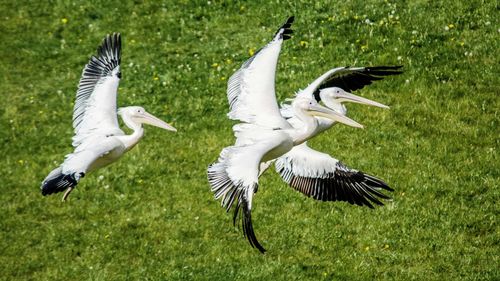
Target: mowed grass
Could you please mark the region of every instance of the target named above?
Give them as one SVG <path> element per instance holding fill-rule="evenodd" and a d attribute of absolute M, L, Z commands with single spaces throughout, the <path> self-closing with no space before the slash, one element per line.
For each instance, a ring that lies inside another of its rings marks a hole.
<path fill-rule="evenodd" d="M 175 1 L 149 4 L 141 1 L 71 1 L 32 2 L 28 1 L 0 1 L 0 137 L 1 169 L 0 224 L 0 280 L 496 280 L 500 279 L 499 185 L 499 34 L 498 5 L 493 1 L 352 1 L 296 1 L 287 4 L 282 1 Z M 349 116 L 367 126 L 364 130 L 338 126 L 310 142 L 312 146 L 342 160 L 346 165 L 382 178 L 394 188 L 393 200 L 374 211 L 339 202 L 316 202 L 287 187 L 271 168 L 261 179 L 259 192 L 255 195 L 253 216 L 256 233 L 268 251 L 264 256 L 252 248 L 211 194 L 206 178 L 206 166 L 216 159 L 221 149 L 233 143 L 225 91 L 228 77 L 255 51 L 270 40 L 276 28 L 290 15 L 296 16 L 294 37 L 284 44 L 279 63 L 276 85 L 279 100 L 283 100 L 332 67 L 348 65 L 404 65 L 405 73 L 376 83 L 355 93 L 391 106 L 390 110 L 348 104 Z M 147 126 L 144 140 L 118 162 L 85 177 L 66 203 L 60 202 L 61 196 L 41 197 L 39 182 L 71 152 L 73 102 L 81 70 L 106 33 L 119 32 L 123 35 L 122 78 L 118 99 L 119 105 L 140 105 L 178 128 L 177 134 Z"/>

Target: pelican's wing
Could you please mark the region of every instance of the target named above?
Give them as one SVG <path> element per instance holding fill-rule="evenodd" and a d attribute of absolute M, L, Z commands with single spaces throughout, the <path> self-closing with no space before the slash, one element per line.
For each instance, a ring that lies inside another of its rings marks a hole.
<path fill-rule="evenodd" d="M 252 247 L 256 247 L 260 252 L 265 252 L 265 250 L 256 237 L 253 227 L 251 215 L 253 194 L 257 192 L 258 186 L 259 169 L 261 168 L 261 160 L 264 155 L 283 141 L 284 134 L 279 132 L 271 132 L 274 136 L 258 142 L 251 143 L 228 147 L 223 149 L 217 162 L 210 165 L 207 170 L 208 180 L 211 186 L 211 189 L 216 199 L 222 198 L 220 203 L 228 212 L 236 201 L 233 220 L 234 225 L 239 215 L 239 210 L 242 209 L 242 226 L 244 235 L 248 240 Z"/>
<path fill-rule="evenodd" d="M 306 96 L 310 98 L 314 96 L 318 102 L 320 99 L 319 93 L 321 89 L 332 87 L 338 87 L 346 91 L 351 92 L 362 88 L 370 84 L 374 81 L 383 79 L 386 76 L 402 74 L 401 66 L 376 66 L 374 67 L 340 67 L 329 70 L 314 81 L 305 89 L 299 92 L 298 95 L 302 96 Z"/>
<path fill-rule="evenodd" d="M 121 49 L 121 37 L 119 33 L 115 33 L 107 36 L 97 50 L 97 56 L 92 56 L 82 73 L 77 92 L 73 115 L 73 124 L 75 136 L 73 138 L 73 146 L 77 146 L 87 137 L 92 134 L 114 135 L 121 132 L 118 125 L 117 116 L 117 91 L 121 75 L 120 71 Z"/>
<path fill-rule="evenodd" d="M 292 32 L 290 28 L 295 17 L 290 17 L 278 30 L 275 35 L 273 40 L 260 50 L 242 65 L 240 69 L 233 74 L 228 81 L 227 95 L 230 107 L 229 118 L 234 120 L 261 125 L 266 127 L 283 128 L 286 124 L 285 120 L 281 117 L 275 94 L 275 74 L 279 55 L 283 41 L 289 39 Z"/>
<path fill-rule="evenodd" d="M 281 176 L 290 186 L 308 196 L 317 200 L 328 201 L 346 201 L 352 204 L 363 205 L 373 208 L 372 203 L 379 205 L 384 205 L 378 198 L 389 199 L 389 197 L 380 192 L 381 189 L 392 191 L 394 190 L 381 180 L 359 171 L 348 168 L 339 161 L 324 153 L 319 152 L 310 148 L 304 143 L 295 147 L 288 153 L 277 159 L 275 166 L 277 171 Z"/>

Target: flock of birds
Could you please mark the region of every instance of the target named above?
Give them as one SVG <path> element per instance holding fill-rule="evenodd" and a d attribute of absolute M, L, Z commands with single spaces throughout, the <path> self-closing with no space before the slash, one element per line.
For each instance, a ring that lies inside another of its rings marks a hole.
<path fill-rule="evenodd" d="M 346 116 L 347 110 L 343 103 L 350 102 L 386 108 L 387 106 L 350 93 L 387 76 L 401 74 L 401 66 L 341 67 L 331 69 L 312 82 L 303 90 L 298 91 L 291 102 L 278 105 L 275 92 L 275 76 L 278 59 L 283 42 L 291 37 L 294 17 L 290 17 L 277 31 L 272 40 L 249 59 L 228 80 L 227 96 L 230 110 L 227 117 L 242 122 L 232 127 L 236 140 L 234 145 L 222 149 L 217 161 L 207 168 L 208 181 L 215 197 L 227 211 L 234 209 L 233 224 L 241 217 L 243 233 L 251 245 L 264 254 L 265 250 L 254 233 L 251 214 L 254 194 L 258 191 L 258 179 L 273 163 L 277 172 L 288 185 L 307 196 L 323 201 L 344 201 L 361 206 L 383 205 L 380 199 L 390 199 L 381 190 L 393 191 L 386 183 L 375 177 L 360 171 L 349 168 L 328 154 L 314 150 L 307 145 L 307 141 L 339 123 L 358 128 L 364 127 Z M 44 196 L 64 191 L 63 202 L 82 178 L 88 173 L 117 161 L 121 156 L 134 147 L 143 136 L 143 123 L 176 132 L 174 127 L 147 112 L 142 107 L 136 106 L 117 108 L 117 91 L 121 76 L 120 68 L 121 54 L 121 35 L 116 33 L 107 36 L 99 47 L 96 56 L 92 56 L 83 71 L 77 91 L 73 114 L 74 135 L 73 139 L 74 152 L 65 156 L 64 162 L 47 176 L 42 183 L 41 191 Z M 134 132 L 127 136 L 119 127 L 117 115 L 120 115 L 125 125 Z"/>

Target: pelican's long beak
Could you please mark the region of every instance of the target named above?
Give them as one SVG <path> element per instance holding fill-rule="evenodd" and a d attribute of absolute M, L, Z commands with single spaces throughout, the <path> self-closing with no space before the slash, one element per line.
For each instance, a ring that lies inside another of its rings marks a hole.
<path fill-rule="evenodd" d="M 337 112 L 325 107 L 318 104 L 314 104 L 309 106 L 309 110 L 313 116 L 319 116 L 331 119 L 331 120 L 345 124 L 354 127 L 359 128 L 363 128 L 363 125 L 362 125 L 351 119 Z"/>
<path fill-rule="evenodd" d="M 143 123 L 155 126 L 161 128 L 171 131 L 177 132 L 177 131 L 174 127 L 160 119 L 156 117 L 149 113 L 145 112 L 144 113 L 141 117 Z"/>
<path fill-rule="evenodd" d="M 337 94 L 336 97 L 339 102 L 350 102 L 362 104 L 379 107 L 382 108 L 389 109 L 389 107 L 383 104 L 364 98 L 347 92 L 342 92 L 344 93 Z"/>

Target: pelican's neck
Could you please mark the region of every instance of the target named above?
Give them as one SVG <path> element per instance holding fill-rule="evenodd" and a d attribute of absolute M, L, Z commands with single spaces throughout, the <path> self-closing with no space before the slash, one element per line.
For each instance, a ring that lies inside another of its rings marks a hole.
<path fill-rule="evenodd" d="M 298 145 L 306 141 L 311 138 L 314 134 L 318 126 L 318 120 L 312 116 L 306 114 L 301 110 L 295 110 L 295 116 L 301 120 L 303 124 L 299 127 L 292 130 L 291 135 L 293 140 L 294 146 Z"/>
<path fill-rule="evenodd" d="M 138 123 L 131 119 L 128 115 L 124 114 L 120 116 L 122 117 L 122 119 L 127 127 L 133 130 L 133 133 L 129 135 L 122 136 L 121 140 L 124 144 L 126 148 L 126 150 L 129 150 L 135 146 L 142 137 L 144 132 L 144 130 L 141 123 Z"/>

